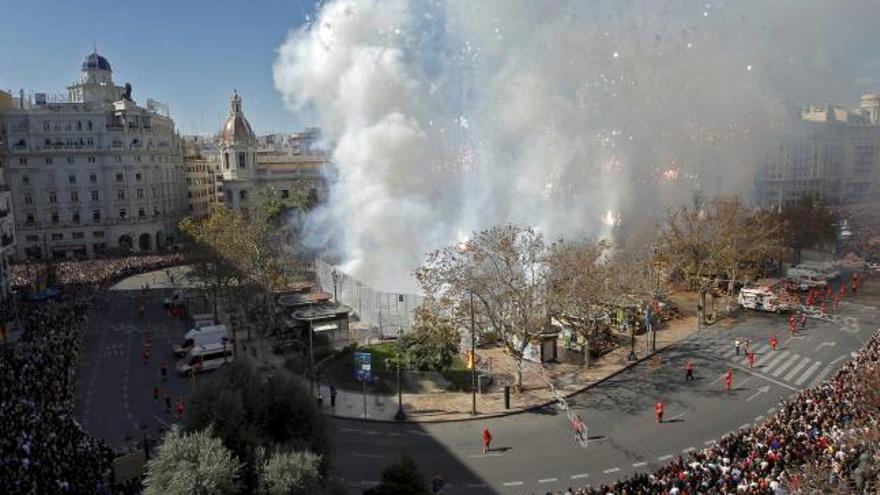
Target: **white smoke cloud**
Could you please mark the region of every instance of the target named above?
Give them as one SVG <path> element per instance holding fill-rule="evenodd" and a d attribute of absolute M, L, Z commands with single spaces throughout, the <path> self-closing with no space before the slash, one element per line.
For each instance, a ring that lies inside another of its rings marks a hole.
<path fill-rule="evenodd" d="M 346 270 L 389 290 L 412 285 L 408 275 L 429 251 L 494 223 L 513 222 L 536 226 L 552 237 L 609 235 L 609 216 L 638 224 L 699 188 L 709 194 L 747 190 L 778 101 L 824 97 L 855 76 L 842 74 L 835 54 L 877 39 L 870 26 L 879 19 L 868 1 L 847 3 L 848 18 L 837 2 L 784 0 L 772 2 L 714 2 L 626 0 L 579 2 L 536 2 L 532 0 L 337 0 L 324 3 L 313 24 L 295 30 L 279 49 L 274 71 L 276 86 L 292 109 L 313 111 L 323 129 L 338 172 L 329 203 L 311 218 L 314 235 L 336 232 Z"/>

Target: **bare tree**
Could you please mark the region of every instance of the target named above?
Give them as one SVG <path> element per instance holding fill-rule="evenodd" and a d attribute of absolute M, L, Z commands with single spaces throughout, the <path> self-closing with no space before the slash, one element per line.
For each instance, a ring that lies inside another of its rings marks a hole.
<path fill-rule="evenodd" d="M 548 249 L 541 234 L 530 228 L 508 225 L 494 227 L 474 234 L 471 240 L 459 245 L 449 246 L 429 254 L 427 260 L 415 274 L 425 294 L 435 300 L 447 300 L 459 307 L 466 307 L 472 293 L 482 315 L 499 335 L 504 346 L 513 359 L 517 370 L 516 385 L 521 390 L 525 351 L 530 344 L 536 342 L 540 333 L 548 322 L 547 294 L 548 278 Z"/>

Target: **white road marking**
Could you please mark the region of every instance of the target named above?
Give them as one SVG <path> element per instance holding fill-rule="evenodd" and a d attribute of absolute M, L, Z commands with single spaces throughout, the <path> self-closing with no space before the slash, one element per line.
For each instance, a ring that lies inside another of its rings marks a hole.
<path fill-rule="evenodd" d="M 538 482 L 541 483 L 548 483 L 557 482 L 558 480 L 558 478 L 547 478 L 543 479 L 539 479 Z"/>
<path fill-rule="evenodd" d="M 772 414 L 776 412 L 776 409 L 773 407 L 769 408 L 768 408 L 767 412 L 768 414 Z"/>
<path fill-rule="evenodd" d="M 666 455 L 658 457 L 658 461 L 659 461 L 663 462 L 673 458 L 673 455 L 669 454 Z"/>
<path fill-rule="evenodd" d="M 737 429 L 745 429 L 749 428 L 751 424 L 750 423 L 746 423 L 742 425 Z"/>
<path fill-rule="evenodd" d="M 589 474 L 587 473 L 583 473 L 579 474 L 571 475 L 571 479 L 581 479 L 589 477 Z"/>
<path fill-rule="evenodd" d="M 682 450 L 683 453 L 688 453 L 693 452 L 697 449 L 694 447 L 689 447 Z"/>
<path fill-rule="evenodd" d="M 751 375 L 758 377 L 782 387 L 786 388 L 793 391 L 798 391 L 798 389 L 789 385 L 785 383 L 763 375 L 755 373 L 752 371 L 742 367 L 735 366 L 733 367 L 737 369 Z"/>
<path fill-rule="evenodd" d="M 845 358 L 849 357 L 849 354 L 844 354 L 833 360 L 829 363 L 829 366 L 832 366 L 836 364 L 842 360 L 847 359 Z"/>
<path fill-rule="evenodd" d="M 642 462 L 633 463 L 632 466 L 635 468 L 642 467 L 647 465 L 647 462 L 642 461 Z"/>
<path fill-rule="evenodd" d="M 800 359 L 800 355 L 794 354 L 786 361 L 782 364 L 775 370 L 773 371 L 772 376 L 777 377 L 782 373 L 790 366 Z"/>
<path fill-rule="evenodd" d="M 789 381 L 802 369 L 812 360 L 808 358 L 804 358 L 804 359 L 788 372 L 784 378 L 784 380 Z"/>
<path fill-rule="evenodd" d="M 504 481 L 503 486 L 522 486 L 524 483 L 521 481 L 512 481 L 510 482 L 505 482 Z"/>
<path fill-rule="evenodd" d="M 473 458 L 494 457 L 502 457 L 506 455 L 506 453 L 490 452 L 489 453 L 481 454 L 472 454 L 467 457 L 469 457 Z"/>
<path fill-rule="evenodd" d="M 761 394 L 769 392 L 770 386 L 768 385 L 764 385 L 766 386 L 760 387 L 750 396 L 745 400 L 747 401 L 751 401 L 755 398 Z"/>
<path fill-rule="evenodd" d="M 707 446 L 711 445 L 715 443 L 716 443 L 715 439 L 709 439 L 711 440 L 704 441 L 703 444 Z"/>
<path fill-rule="evenodd" d="M 829 346 L 827 347 L 832 347 L 836 345 L 836 342 L 832 341 L 828 342 L 823 342 L 818 346 L 817 346 L 813 352 L 818 351 L 824 347 Z"/>
<path fill-rule="evenodd" d="M 614 467 L 612 468 L 611 468 L 603 470 L 604 475 L 605 474 L 609 474 L 621 471 L 619 467 Z"/>
<path fill-rule="evenodd" d="M 755 366 L 759 366 L 770 359 L 777 354 L 778 351 L 774 351 L 770 350 L 762 355 L 761 357 L 756 360 L 755 365 Z"/>
<path fill-rule="evenodd" d="M 827 365 L 816 377 L 811 383 L 810 386 L 815 386 L 822 382 L 832 370 L 831 365 Z"/>
<path fill-rule="evenodd" d="M 764 419 L 764 417 L 763 415 L 759 415 L 754 418 L 754 422 L 757 423 L 758 423 Z"/>
<path fill-rule="evenodd" d="M 772 368 L 781 361 L 786 358 L 791 354 L 789 351 L 781 351 L 774 359 L 767 363 L 765 368 L 768 369 Z"/>
<path fill-rule="evenodd" d="M 795 382 L 799 386 L 823 364 L 821 362 L 817 361 L 806 370 Z"/>

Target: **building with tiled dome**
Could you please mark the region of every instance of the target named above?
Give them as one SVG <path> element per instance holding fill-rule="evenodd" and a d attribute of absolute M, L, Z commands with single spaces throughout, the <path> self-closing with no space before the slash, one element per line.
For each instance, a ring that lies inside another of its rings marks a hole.
<path fill-rule="evenodd" d="M 277 191 L 279 199 L 287 199 L 299 192 L 305 192 L 315 202 L 322 201 L 326 194 L 326 172 L 327 162 L 324 153 L 312 146 L 319 138 L 319 130 L 311 128 L 302 133 L 289 134 L 282 139 L 293 145 L 285 149 L 278 147 L 272 148 L 266 145 L 266 139 L 258 139 L 242 110 L 242 99 L 235 91 L 230 100 L 230 112 L 221 128 L 217 139 L 219 151 L 218 161 L 220 201 L 231 209 L 246 214 L 259 203 L 261 190 L 270 189 Z"/>
<path fill-rule="evenodd" d="M 16 258 L 46 259 L 87 258 L 113 251 L 153 252 L 172 243 L 177 224 L 187 210 L 181 142 L 166 106 L 148 99 L 143 107 L 135 102 L 130 85 L 116 86 L 110 61 L 93 50 L 81 63 L 79 80 L 69 85 L 67 95 L 19 94 L 11 108 L 0 112 L 0 161 L 11 189 L 17 239 Z"/>

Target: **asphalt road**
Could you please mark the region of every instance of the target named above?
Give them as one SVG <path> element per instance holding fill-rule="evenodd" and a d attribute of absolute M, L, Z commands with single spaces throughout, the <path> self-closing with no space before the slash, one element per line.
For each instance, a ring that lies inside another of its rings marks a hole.
<path fill-rule="evenodd" d="M 482 421 L 425 425 L 403 425 L 334 420 L 335 457 L 334 468 L 354 493 L 379 482 L 381 471 L 402 449 L 410 453 L 428 476 L 440 475 L 447 483 L 446 493 L 540 493 L 588 483 L 595 484 L 652 469 L 677 456 L 698 449 L 729 432 L 757 423 L 776 410 L 779 400 L 822 380 L 843 364 L 880 325 L 876 309 L 863 303 L 843 302 L 835 322 L 810 319 L 794 339 L 789 337 L 787 317 L 746 312 L 732 327 L 715 326 L 702 330 L 693 338 L 662 353 L 660 366 L 647 361 L 575 397 L 571 402 L 589 427 L 589 441 L 585 449 L 575 442 L 565 413 L 555 408 Z M 749 371 L 745 355 L 736 356 L 733 341 L 737 336 L 750 339 L 757 358 L 755 368 Z M 493 434 L 493 450 L 487 454 L 480 453 L 480 432 L 485 424 Z M 667 405 L 663 424 L 655 424 L 653 406 L 659 398 Z M 689 358 L 695 363 L 696 381 L 685 382 L 684 365 Z M 722 377 L 727 368 L 734 371 L 733 391 L 725 392 Z M 781 344 L 775 352 L 769 348 L 769 337 L 775 333 Z"/>
<path fill-rule="evenodd" d="M 143 275 L 127 279 L 106 293 L 106 297 L 99 299 L 98 308 L 88 325 L 83 343 L 77 377 L 76 415 L 82 426 L 94 436 L 105 439 L 115 448 L 141 448 L 144 435 L 151 439 L 157 438 L 176 418 L 176 399 L 190 395 L 192 384 L 188 379 L 177 376 L 173 370 L 175 359 L 172 355 L 171 345 L 180 339 L 187 329 L 186 322 L 168 317 L 163 307 L 163 299 L 173 292 L 169 284 L 163 283 L 164 275 L 160 272 L 155 275 Z M 149 362 L 145 363 L 141 353 L 146 331 L 152 331 L 152 350 Z M 138 315 L 138 305 L 141 297 L 139 287 L 146 282 L 152 286 L 144 299 L 145 316 Z M 168 380 L 162 382 L 159 365 L 163 361 L 169 365 Z M 166 392 L 172 399 L 172 414 L 166 414 L 164 400 Z M 158 386 L 161 392 L 159 401 L 153 399 L 153 386 Z"/>

